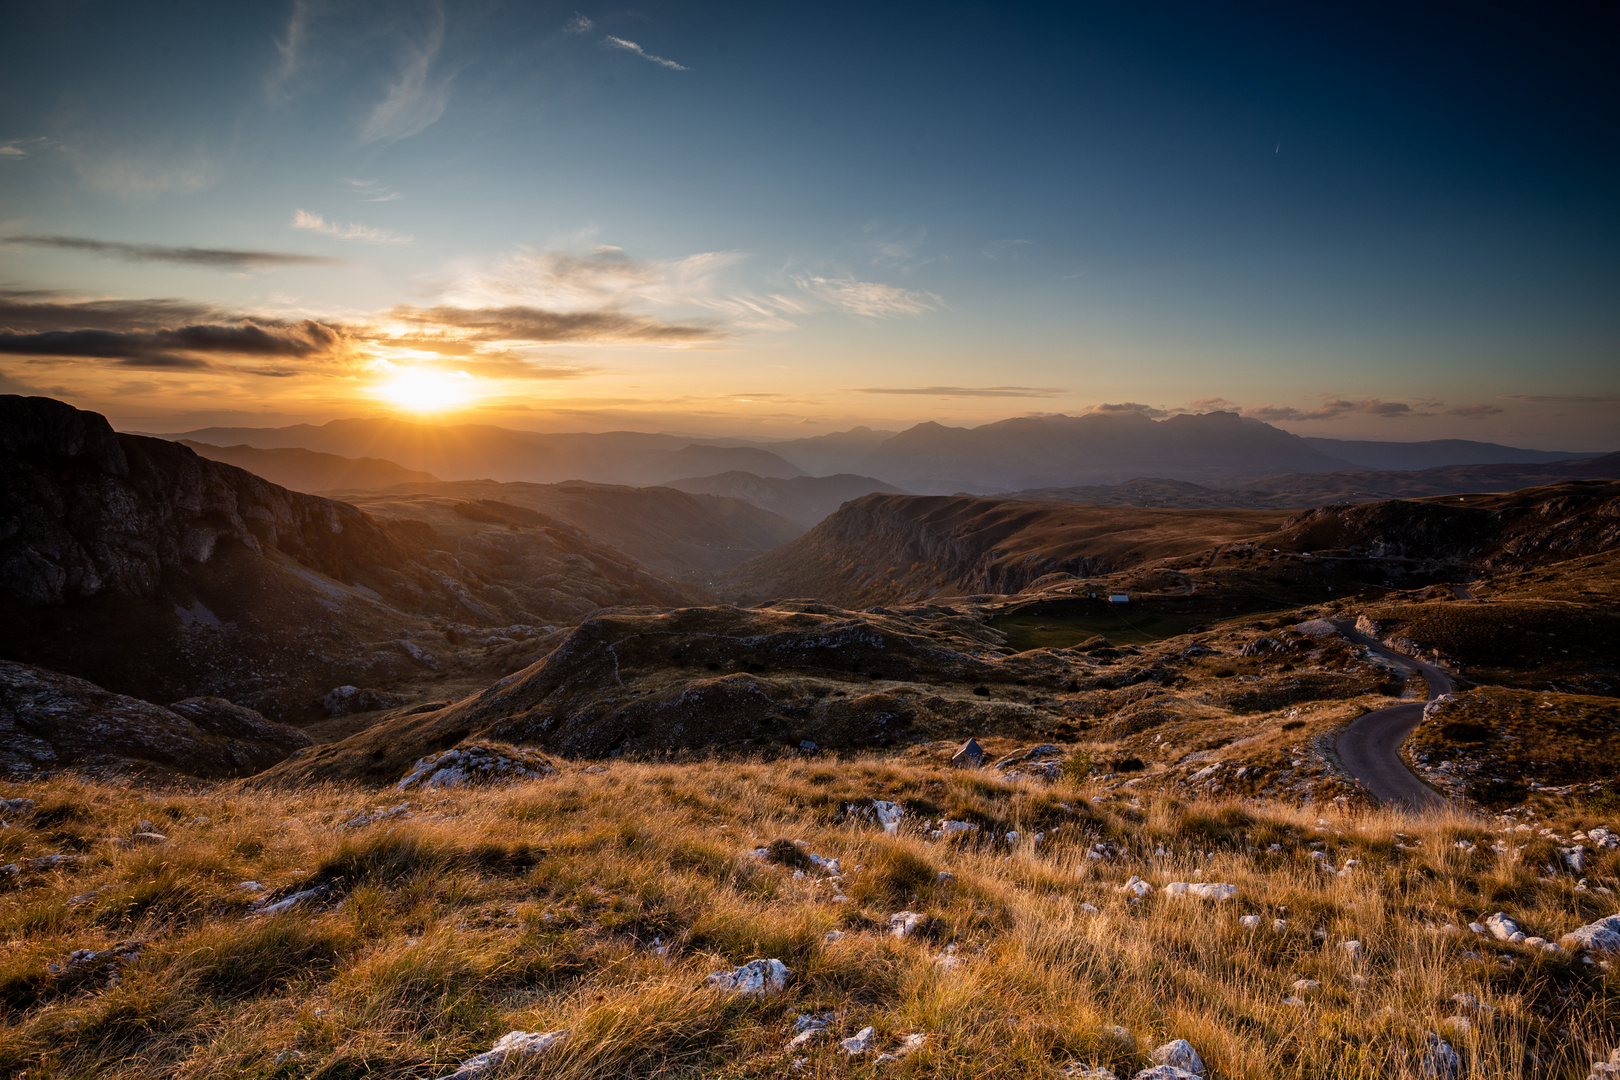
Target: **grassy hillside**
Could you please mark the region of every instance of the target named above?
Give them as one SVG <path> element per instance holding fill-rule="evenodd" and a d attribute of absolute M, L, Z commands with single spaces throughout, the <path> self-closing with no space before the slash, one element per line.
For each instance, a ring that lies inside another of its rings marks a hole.
<path fill-rule="evenodd" d="M 1551 938 L 1616 909 L 1620 852 L 1603 851 L 1577 880 L 1542 869 L 1543 847 L 1616 816 L 1542 801 L 1528 820 L 1359 816 L 1238 803 L 1108 799 L 1075 782 L 1009 782 L 926 760 L 827 759 L 776 763 L 607 764 L 500 788 L 443 790 L 400 796 L 338 786 L 275 794 L 208 786 L 162 792 L 62 779 L 0 790 L 39 803 L 1 833 L 0 942 L 0 1074 L 31 1077 L 424 1077 L 444 1075 L 509 1031 L 569 1031 L 565 1042 L 511 1074 L 558 1077 L 715 1076 L 1056 1077 L 1068 1063 L 1101 1064 L 1129 1076 L 1162 1041 L 1187 1038 L 1219 1078 L 1416 1076 L 1430 1031 L 1454 1045 L 1470 1077 L 1579 1076 L 1620 1038 L 1620 980 L 1611 965 L 1474 935 L 1466 926 L 1504 909 L 1531 934 Z M 705 986 L 707 975 L 756 958 L 779 958 L 793 973 L 783 992 L 750 998 Z M 875 796 L 905 805 L 897 836 L 887 835 L 862 811 Z M 1166 884 L 1231 883 L 1232 900 L 1175 899 Z M 827 1033 L 790 1050 L 796 1015 L 827 1016 Z M 255 914 L 254 903 L 318 890 L 279 914 Z M 873 1027 L 872 1051 L 844 1056 L 839 1042 Z M 948 841 L 927 839 L 945 818 L 977 826 Z M 1155 886 L 1140 902 L 1119 887 L 1136 875 Z M 898 912 L 921 916 L 903 939 L 889 929 Z M 837 877 L 809 863 L 809 852 L 841 861 Z M 83 858 L 52 866 L 28 862 L 59 854 Z M 920 1049 L 878 1063 L 920 1034 Z"/>

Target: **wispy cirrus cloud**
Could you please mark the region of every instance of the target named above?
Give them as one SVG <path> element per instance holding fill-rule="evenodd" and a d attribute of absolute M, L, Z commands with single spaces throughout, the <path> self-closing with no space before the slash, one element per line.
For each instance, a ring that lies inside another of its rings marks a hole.
<path fill-rule="evenodd" d="M 291 222 L 293 228 L 310 231 L 344 240 L 391 244 L 409 244 L 414 242 L 414 237 L 356 223 L 329 222 L 321 215 L 297 208 Z"/>
<path fill-rule="evenodd" d="M 594 21 L 582 14 L 577 13 L 563 26 L 563 34 L 581 34 L 590 32 L 595 26 Z"/>
<path fill-rule="evenodd" d="M 1045 398 L 1067 393 L 1064 388 L 1008 386 L 982 387 L 930 386 L 926 387 L 867 387 L 855 388 L 854 392 L 869 394 L 887 395 L 986 398 Z"/>
<path fill-rule="evenodd" d="M 55 145 L 48 139 L 42 136 L 20 138 L 0 141 L 0 159 L 18 159 L 28 157 L 39 150 Z"/>
<path fill-rule="evenodd" d="M 518 303 L 559 310 L 620 308 L 638 304 L 661 306 L 711 306 L 717 301 L 717 275 L 743 260 L 743 253 L 728 251 L 703 252 L 675 259 L 647 260 L 634 258 L 617 246 L 598 245 L 585 252 L 521 250 L 487 265 L 468 269 L 446 298 L 459 306 L 476 307 Z"/>
<path fill-rule="evenodd" d="M 574 343 L 689 344 L 725 336 L 718 328 L 695 323 L 666 322 L 652 317 L 614 310 L 558 311 L 522 306 L 489 308 L 433 307 L 428 309 L 400 306 L 389 312 L 390 317 L 422 327 L 480 341 L 529 344 Z"/>
<path fill-rule="evenodd" d="M 389 85 L 386 97 L 374 107 L 360 130 L 361 142 L 393 142 L 417 134 L 437 121 L 446 109 L 450 95 L 451 75 L 433 76 L 432 69 L 444 42 L 446 23 L 443 8 L 435 6 L 436 22 L 421 39 L 408 45 L 402 53 L 397 78 Z"/>
<path fill-rule="evenodd" d="M 689 71 L 688 67 L 674 61 L 648 53 L 639 44 L 611 35 L 602 38 L 602 46 L 609 48 L 629 52 L 648 61 L 671 70 L 682 71 Z"/>
<path fill-rule="evenodd" d="M 827 305 L 847 312 L 872 318 L 885 318 L 900 315 L 918 315 L 944 306 L 941 298 L 931 292 L 906 289 L 879 283 L 860 281 L 851 276 L 835 278 L 805 274 L 794 281 L 800 290 Z"/>
<path fill-rule="evenodd" d="M 1479 419 L 1499 415 L 1506 411 L 1503 407 L 1482 403 L 1465 406 L 1458 406 L 1447 410 L 1447 414 L 1472 419 Z"/>
<path fill-rule="evenodd" d="M 311 24 L 314 20 L 317 6 L 315 0 L 294 0 L 288 23 L 281 37 L 273 40 L 280 61 L 265 78 L 264 88 L 266 96 L 272 101 L 283 101 L 288 95 L 289 87 L 298 74 L 303 61 Z"/>
<path fill-rule="evenodd" d="M 340 264 L 343 260 L 324 256 L 250 250 L 126 243 L 56 235 L 17 235 L 4 238 L 4 242 L 71 250 L 137 262 L 159 262 L 237 270 L 258 269 L 282 266 L 323 266 Z"/>
<path fill-rule="evenodd" d="M 403 195 L 382 185 L 379 181 L 365 179 L 343 178 L 343 183 L 347 186 L 359 202 L 386 202 L 401 199 Z"/>

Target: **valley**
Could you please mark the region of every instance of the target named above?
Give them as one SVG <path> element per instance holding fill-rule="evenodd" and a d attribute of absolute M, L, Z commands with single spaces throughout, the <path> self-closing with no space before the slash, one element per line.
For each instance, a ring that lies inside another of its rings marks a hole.
<path fill-rule="evenodd" d="M 262 461 L 352 483 L 305 495 L 179 443 L 113 432 L 101 417 L 43 399 L 1 398 L 6 531 L 0 542 L 0 821 L 2 1065 L 95 1072 L 122 1043 L 139 1046 L 150 1075 L 313 1075 L 304 1063 L 406 1075 L 450 1070 L 495 1036 L 451 1005 L 411 1005 L 424 979 L 510 1028 L 567 1031 L 566 1049 L 535 1062 L 546 1076 L 668 1070 L 685 1052 L 731 1058 L 736 1076 L 864 1068 L 832 1043 L 793 1042 L 792 1015 L 822 1015 L 842 1039 L 872 1026 L 900 1076 L 949 1060 L 1012 1075 L 1086 1075 L 1080 1067 L 1138 1068 L 1170 1036 L 1190 1038 L 1224 1076 L 1283 1068 L 1277 1045 L 1240 1039 L 1230 1016 L 1278 1034 L 1334 1015 L 1396 1072 L 1427 1069 L 1430 1033 L 1482 1075 L 1517 1075 L 1527 1051 L 1565 1071 L 1614 1040 L 1613 949 L 1569 934 L 1614 911 L 1620 822 L 1620 487 L 1603 458 L 1442 467 L 1452 475 L 1534 481 L 1525 487 L 1307 505 L 1230 506 L 1191 481 L 1124 484 L 1120 499 L 1165 493 L 1189 505 L 1118 505 L 1063 496 L 913 495 L 865 476 L 722 472 L 704 482 L 402 478 L 391 460 L 296 455 Z M 1140 984 L 1158 977 L 1158 949 L 1181 951 L 1174 997 L 1096 992 L 1044 943 L 1060 940 Z M 964 1002 L 995 1016 L 1013 969 L 1041 982 L 1013 1055 L 960 1021 Z M 737 1013 L 702 975 L 766 956 L 793 978 Z M 192 1044 L 114 1017 L 181 1017 L 212 1032 Z M 441 1041 L 427 1048 L 387 1033 L 410 1009 Z M 613 1034 L 629 1015 L 691 1033 L 639 1040 Z M 1498 912 L 1536 930 L 1545 947 L 1485 928 Z M 1318 1041 L 1311 1071 L 1364 1075 Z M 271 974 L 237 990 L 212 955 Z M 724 447 L 679 456 L 670 469 L 740 457 Z M 1452 1001 L 1462 991 L 1496 1010 L 1490 1023 Z M 254 1025 L 236 1043 L 208 1023 Z M 1246 959 L 1194 950 L 1212 939 Z"/>

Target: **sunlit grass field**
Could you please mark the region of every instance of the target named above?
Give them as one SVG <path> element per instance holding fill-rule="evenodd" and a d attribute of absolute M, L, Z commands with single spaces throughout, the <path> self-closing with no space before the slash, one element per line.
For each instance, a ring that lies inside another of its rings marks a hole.
<path fill-rule="evenodd" d="M 931 764 L 858 759 L 767 763 L 615 764 L 512 785 L 420 793 L 392 817 L 369 812 L 401 802 L 392 792 L 334 787 L 288 793 L 226 787 L 167 792 L 67 779 L 3 786 L 0 797 L 31 797 L 39 806 L 0 832 L 0 917 L 0 1075 L 30 1077 L 441 1077 L 509 1031 L 570 1031 L 566 1042 L 502 1074 L 582 1078 L 715 1076 L 1054 1077 L 1075 1061 L 1131 1075 L 1164 1040 L 1188 1038 L 1217 1078 L 1420 1076 L 1426 1033 L 1441 1033 L 1459 1052 L 1467 1077 L 1585 1077 L 1589 1060 L 1620 1042 L 1620 974 L 1576 957 L 1477 937 L 1466 926 L 1500 909 L 1547 939 L 1616 910 L 1620 852 L 1604 852 L 1584 877 L 1542 877 L 1548 839 L 1523 832 L 1493 852 L 1500 824 L 1457 814 L 1423 819 L 1237 803 L 1094 802 L 1084 783 L 1009 782 Z M 752 998 L 705 987 L 705 976 L 755 958 L 779 958 L 793 973 L 784 992 Z M 841 863 L 838 878 L 790 854 L 783 864 L 751 853 L 778 840 Z M 1238 894 L 1225 902 L 1167 896 L 1171 881 L 1232 883 Z M 789 1051 L 795 1015 L 832 1012 L 827 1036 Z M 887 835 L 864 809 L 874 797 L 905 805 L 898 835 Z M 316 888 L 317 894 L 278 914 L 255 914 L 254 903 Z M 838 1041 L 874 1027 L 872 1052 L 844 1056 Z M 904 910 L 923 916 L 905 939 L 890 933 L 889 917 Z M 975 824 L 948 841 L 927 839 L 943 818 Z M 1135 875 L 1156 887 L 1137 903 L 1119 887 Z M 893 1061 L 876 1060 L 921 1033 L 922 1047 Z M 1557 831 L 1605 823 L 1570 810 Z M 26 862 L 59 853 L 86 857 L 50 868 Z M 1460 1009 L 1455 994 L 1472 994 L 1494 1012 Z M 125 844 L 146 823 L 167 840 Z"/>

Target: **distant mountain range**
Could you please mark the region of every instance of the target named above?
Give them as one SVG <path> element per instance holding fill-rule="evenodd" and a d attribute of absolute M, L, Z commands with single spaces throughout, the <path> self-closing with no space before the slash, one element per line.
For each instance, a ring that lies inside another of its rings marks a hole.
<path fill-rule="evenodd" d="M 807 528 L 812 527 L 848 501 L 872 493 L 905 494 L 900 489 L 871 477 L 849 474 L 814 477 L 802 475 L 784 479 L 763 477 L 744 471 L 729 471 L 717 475 L 674 480 L 665 485 L 685 492 L 737 498 L 774 512 Z"/>
<path fill-rule="evenodd" d="M 1598 452 L 1539 451 L 1468 440 L 1435 440 L 1420 442 L 1395 442 L 1343 440 L 1302 436 L 1303 442 L 1328 455 L 1367 469 L 1380 470 L 1423 470 L 1454 465 L 1532 464 L 1595 457 Z"/>
<path fill-rule="evenodd" d="M 353 458 L 294 447 L 265 449 L 242 445 L 224 447 L 186 440 L 180 441 L 202 457 L 236 466 L 292 490 L 313 493 L 349 490 L 366 490 L 413 482 L 434 482 L 438 479 L 430 473 L 408 469 L 391 461 L 371 457 Z"/>
<path fill-rule="evenodd" d="M 1275 475 L 1513 463 L 1547 463 L 1589 456 L 1573 452 L 1536 451 L 1463 440 L 1391 443 L 1304 438 L 1235 413 L 1215 412 L 1154 420 L 1140 413 L 1015 418 L 965 429 L 927 422 L 897 433 L 863 428 L 771 444 L 635 432 L 548 434 L 472 424 L 435 425 L 387 419 L 355 419 L 280 428 L 209 428 L 167 437 L 220 447 L 293 448 L 353 458 L 380 459 L 450 480 L 482 479 L 551 483 L 572 480 L 647 486 L 742 471 L 768 480 L 847 473 L 875 479 L 873 491 L 902 490 L 923 493 L 985 492 L 1115 484 L 1146 476 L 1224 486 Z"/>
<path fill-rule="evenodd" d="M 1139 477 L 1123 484 L 1032 489 L 1004 494 L 1006 498 L 1129 507 L 1268 509 L 1303 508 L 1466 493 L 1499 492 L 1576 480 L 1620 479 L 1620 452 L 1599 457 L 1534 464 L 1494 464 L 1450 466 L 1419 470 L 1350 471 L 1316 474 L 1281 474 L 1226 489 L 1175 480 Z"/>

